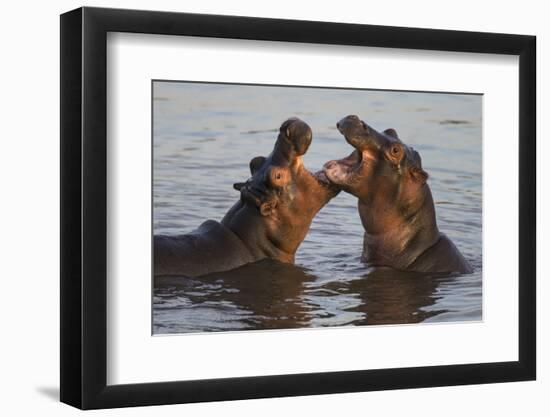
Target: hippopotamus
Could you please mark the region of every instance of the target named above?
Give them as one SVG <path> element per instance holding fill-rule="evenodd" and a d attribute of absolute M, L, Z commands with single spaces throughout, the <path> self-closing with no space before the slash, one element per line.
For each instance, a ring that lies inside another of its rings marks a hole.
<path fill-rule="evenodd" d="M 431 192 L 427 183 L 428 175 L 423 169 L 419 153 L 401 141 L 394 129 L 387 129 L 381 133 L 369 126 L 357 116 L 351 115 L 339 121 L 336 126 L 345 139 L 355 150 L 346 158 L 327 162 L 324 166 L 325 175 L 334 184 L 358 198 L 358 209 L 361 221 L 365 230 L 362 257 L 362 261 L 373 266 L 385 266 L 404 271 L 458 273 L 472 273 L 473 269 L 450 239 L 439 231 L 436 221 L 435 208 Z"/>
<path fill-rule="evenodd" d="M 305 237 L 316 213 L 341 190 L 327 180 L 322 170 L 314 174 L 305 167 L 302 158 L 312 142 L 312 129 L 303 121 L 297 118 L 291 118 L 282 123 L 272 152 L 268 157 L 258 156 L 252 159 L 249 164 L 251 176 L 247 181 L 234 184 L 234 188 L 240 192 L 240 198 L 229 210 L 221 221 L 207 220 L 191 233 L 177 236 L 154 236 L 154 275 L 180 275 L 195 277 L 211 273 L 230 270 L 245 264 L 268 258 L 287 263 L 294 263 L 296 251 Z"/>

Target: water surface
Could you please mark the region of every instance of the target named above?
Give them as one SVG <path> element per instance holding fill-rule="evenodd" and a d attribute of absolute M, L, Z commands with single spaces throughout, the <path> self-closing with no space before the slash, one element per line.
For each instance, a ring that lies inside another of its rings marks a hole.
<path fill-rule="evenodd" d="M 360 262 L 363 233 L 354 197 L 342 192 L 320 211 L 296 256 L 296 267 L 267 260 L 231 271 L 193 279 L 182 277 L 165 278 L 157 282 L 153 299 L 153 330 L 154 334 L 375 324 L 394 324 L 480 320 L 482 316 L 482 160 L 481 146 L 482 97 L 478 95 L 280 87 L 169 82 L 156 81 L 153 90 L 153 197 L 154 234 L 180 234 L 192 231 L 207 219 L 220 220 L 240 196 L 231 185 L 249 178 L 248 163 L 252 157 L 269 154 L 273 147 L 280 123 L 289 117 L 296 116 L 307 122 L 313 130 L 313 142 L 304 159 L 306 167 L 312 171 L 318 170 L 328 160 L 345 156 L 352 150 L 335 128 L 336 121 L 347 114 L 356 114 L 379 131 L 391 127 L 396 129 L 401 139 L 420 153 L 434 198 L 439 228 L 452 239 L 476 271 L 471 275 L 441 275 L 404 273 L 385 268 L 369 269 Z"/>

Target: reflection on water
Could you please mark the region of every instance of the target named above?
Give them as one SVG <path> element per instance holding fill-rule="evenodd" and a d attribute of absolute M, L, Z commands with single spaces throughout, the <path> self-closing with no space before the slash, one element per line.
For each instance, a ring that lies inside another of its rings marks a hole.
<path fill-rule="evenodd" d="M 154 184 L 154 234 L 177 234 L 190 232 L 206 219 L 220 220 L 238 197 L 231 184 L 248 178 L 248 161 L 256 155 L 267 155 L 272 148 L 279 123 L 290 116 L 302 117 L 312 128 L 315 137 L 304 162 L 310 170 L 319 169 L 325 161 L 348 154 L 350 149 L 333 125 L 344 115 L 356 113 L 377 129 L 395 128 L 404 141 L 420 151 L 434 197 L 439 228 L 452 239 L 476 270 L 471 275 L 441 275 L 404 273 L 385 268 L 368 268 L 359 262 L 363 235 L 354 197 L 343 193 L 331 201 L 314 219 L 310 232 L 298 250 L 296 267 L 267 260 L 230 271 L 198 278 L 168 277 L 156 279 L 153 301 L 153 333 L 169 333 L 332 326 L 481 320 L 482 279 L 481 96 L 351 90 L 341 90 L 156 82 L 154 88 Z"/>
<path fill-rule="evenodd" d="M 156 279 L 155 303 L 156 313 L 163 325 L 170 321 L 169 327 L 176 326 L 182 331 L 194 331 L 198 328 L 206 328 L 213 330 L 261 328 L 262 329 L 305 327 L 310 321 L 309 309 L 303 298 L 307 283 L 313 281 L 315 277 L 302 268 L 270 260 L 265 260 L 252 264 L 248 264 L 231 271 L 207 275 L 200 278 L 162 277 Z M 179 316 L 174 314 L 183 303 L 192 306 L 190 316 L 183 310 Z"/>

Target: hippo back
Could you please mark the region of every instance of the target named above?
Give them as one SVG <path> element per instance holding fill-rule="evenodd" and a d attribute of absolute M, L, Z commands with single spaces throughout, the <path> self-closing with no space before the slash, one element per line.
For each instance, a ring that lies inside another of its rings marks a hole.
<path fill-rule="evenodd" d="M 209 220 L 202 224 L 193 232 L 183 235 L 170 236 L 166 235 L 154 235 L 154 275 L 181 275 L 191 277 L 199 276 L 219 271 L 232 269 L 244 264 L 255 261 L 253 256 L 241 240 L 229 229 L 217 221 Z"/>
<path fill-rule="evenodd" d="M 429 248 L 418 257 L 407 269 L 411 271 L 424 272 L 445 272 L 468 273 L 472 273 L 473 269 L 454 244 L 446 235 L 441 233 L 440 238 L 436 244 Z"/>

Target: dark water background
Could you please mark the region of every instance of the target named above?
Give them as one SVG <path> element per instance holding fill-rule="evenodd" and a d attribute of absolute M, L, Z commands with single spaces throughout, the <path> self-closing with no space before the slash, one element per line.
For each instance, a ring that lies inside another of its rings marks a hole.
<path fill-rule="evenodd" d="M 153 92 L 153 160 L 154 234 L 178 234 L 190 232 L 207 219 L 220 220 L 239 197 L 232 184 L 249 178 L 248 163 L 253 156 L 269 154 L 275 141 L 280 123 L 290 116 L 298 116 L 309 124 L 313 131 L 313 142 L 304 159 L 307 168 L 315 172 L 328 160 L 345 156 L 352 150 L 335 128 L 336 121 L 347 114 L 357 114 L 376 129 L 395 128 L 403 141 L 420 152 L 435 202 L 439 228 L 451 238 L 476 270 L 471 275 L 426 275 L 368 268 L 360 262 L 363 230 L 358 216 L 355 197 L 342 192 L 320 211 L 297 253 L 295 266 L 269 261 L 246 265 L 236 270 L 198 278 L 166 278 L 157 283 L 153 298 L 153 334 L 375 324 L 393 324 L 482 320 L 482 96 L 473 95 L 255 86 L 164 82 L 155 82 Z"/>

